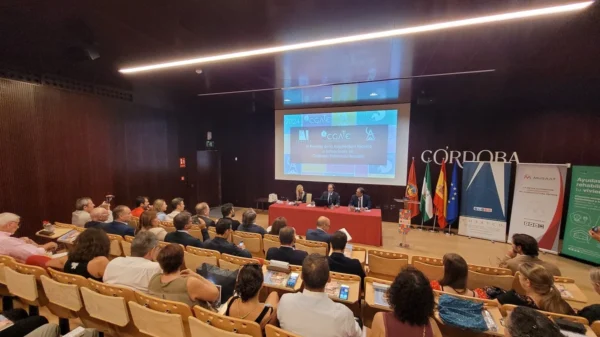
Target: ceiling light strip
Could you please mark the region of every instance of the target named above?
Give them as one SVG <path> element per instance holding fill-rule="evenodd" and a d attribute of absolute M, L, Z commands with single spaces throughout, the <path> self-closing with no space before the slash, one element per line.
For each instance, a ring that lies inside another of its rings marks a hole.
<path fill-rule="evenodd" d="M 149 65 L 130 68 L 125 68 L 118 70 L 122 73 L 132 73 L 198 64 L 254 56 L 277 53 L 288 51 L 355 42 L 404 35 L 468 26 L 540 16 L 579 10 L 584 9 L 590 5 L 595 1 L 587 1 L 551 7 L 499 14 L 467 19 L 445 22 L 398 29 L 343 37 L 286 45 L 273 47 L 218 55 Z"/>

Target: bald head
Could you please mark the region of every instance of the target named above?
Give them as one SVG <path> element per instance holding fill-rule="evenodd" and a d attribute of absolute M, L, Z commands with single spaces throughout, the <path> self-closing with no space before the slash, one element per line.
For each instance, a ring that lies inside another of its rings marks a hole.
<path fill-rule="evenodd" d="M 92 210 L 90 214 L 92 221 L 94 221 L 103 222 L 107 220 L 109 216 L 108 210 L 102 207 L 97 207 Z"/>
<path fill-rule="evenodd" d="M 323 216 L 322 216 L 318 218 L 317 223 L 317 227 L 322 229 L 325 230 L 329 229 L 330 225 L 330 221 L 327 217 Z"/>

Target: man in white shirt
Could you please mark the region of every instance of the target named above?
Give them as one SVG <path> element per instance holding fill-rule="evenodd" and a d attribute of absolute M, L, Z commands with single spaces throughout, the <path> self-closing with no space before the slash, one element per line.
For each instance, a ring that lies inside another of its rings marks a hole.
<path fill-rule="evenodd" d="M 148 231 L 144 231 L 137 234 L 132 243 L 131 250 L 131 256 L 125 257 L 118 257 L 109 262 L 106 268 L 103 278 L 103 283 L 125 286 L 144 293 L 148 293 L 148 285 L 152 277 L 156 274 L 162 272 L 159 264 L 155 261 L 158 254 L 158 239 L 154 234 Z"/>
<path fill-rule="evenodd" d="M 167 216 L 167 220 L 165 221 L 170 221 L 172 222 L 175 217 L 176 216 L 180 213 L 184 211 L 185 204 L 183 198 L 177 197 L 179 198 L 174 198 L 171 202 L 172 208 L 173 206 L 173 211 L 169 214 Z"/>
<path fill-rule="evenodd" d="M 352 311 L 343 304 L 332 301 L 324 291 L 325 286 L 330 280 L 328 261 L 326 257 L 318 254 L 312 254 L 305 258 L 302 267 L 302 277 L 304 284 L 304 289 L 302 293 L 289 293 L 282 296 L 277 311 L 277 315 L 280 325 L 283 329 L 305 337 L 359 337 L 363 335 L 360 327 L 354 318 Z"/>
<path fill-rule="evenodd" d="M 71 224 L 75 225 L 79 227 L 84 227 L 84 225 L 92 220 L 90 213 L 91 213 L 95 206 L 91 198 L 87 197 L 83 197 L 76 200 L 76 205 L 75 203 L 76 210 L 72 214 L 72 219 Z M 113 217 L 111 212 L 109 211 L 108 218 L 103 222 L 108 223 L 113 222 Z M 98 207 L 103 207 L 109 210 L 110 205 L 104 202 Z"/>
<path fill-rule="evenodd" d="M 13 237 L 14 234 L 20 226 L 20 217 L 13 213 L 4 212 L 6 213 L 0 213 L 0 255 L 5 255 L 13 257 L 19 262 L 24 263 L 31 255 L 45 255 L 47 251 L 51 251 L 57 249 L 57 244 L 54 242 L 50 242 L 44 245 L 39 245 L 30 239 L 25 237 L 19 238 Z"/>

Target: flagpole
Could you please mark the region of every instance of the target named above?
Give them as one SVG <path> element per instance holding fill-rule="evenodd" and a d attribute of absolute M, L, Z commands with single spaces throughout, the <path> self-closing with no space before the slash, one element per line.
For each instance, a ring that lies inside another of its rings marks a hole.
<path fill-rule="evenodd" d="M 424 219 L 422 218 L 424 218 L 422 215 L 421 220 L 421 225 L 419 229 L 421 232 L 423 229 Z"/>
<path fill-rule="evenodd" d="M 433 215 L 434 217 L 434 221 L 432 229 L 431 228 L 430 232 L 435 232 L 435 228 L 437 219 L 436 209 L 434 206 L 434 211 Z"/>

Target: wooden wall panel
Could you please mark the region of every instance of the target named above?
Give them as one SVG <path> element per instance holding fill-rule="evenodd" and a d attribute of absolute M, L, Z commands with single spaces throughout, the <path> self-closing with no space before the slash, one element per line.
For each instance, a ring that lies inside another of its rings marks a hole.
<path fill-rule="evenodd" d="M 31 235 L 39 227 L 42 220 L 69 222 L 77 197 L 90 196 L 97 205 L 103 200 L 104 195 L 111 193 L 117 195 L 113 205 L 120 204 L 131 205 L 136 195 L 148 195 L 151 199 L 161 197 L 169 200 L 179 193 L 177 165 L 178 149 L 177 122 L 173 112 L 154 109 L 122 101 L 58 90 L 53 88 L 0 79 L 0 212 L 9 211 L 22 215 L 24 226 L 18 232 L 22 235 Z"/>

